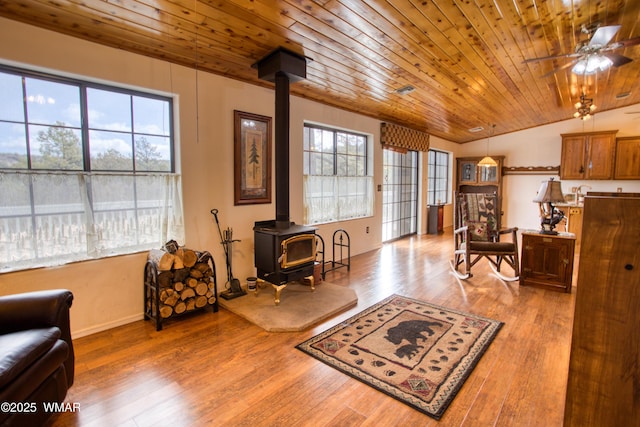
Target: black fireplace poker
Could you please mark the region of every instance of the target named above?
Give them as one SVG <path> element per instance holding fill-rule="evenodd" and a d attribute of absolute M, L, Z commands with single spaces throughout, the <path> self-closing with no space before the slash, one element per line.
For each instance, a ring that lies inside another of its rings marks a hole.
<path fill-rule="evenodd" d="M 225 230 L 225 237 L 223 238 L 218 218 L 218 209 L 212 209 L 211 212 L 215 219 L 221 241 L 225 254 L 228 279 L 227 283 L 229 287 L 219 295 L 226 300 L 233 299 L 246 294 L 246 292 L 242 288 L 239 280 L 233 277 L 231 263 L 232 247 L 233 243 L 240 240 L 232 240 L 232 230 L 230 229 Z"/>

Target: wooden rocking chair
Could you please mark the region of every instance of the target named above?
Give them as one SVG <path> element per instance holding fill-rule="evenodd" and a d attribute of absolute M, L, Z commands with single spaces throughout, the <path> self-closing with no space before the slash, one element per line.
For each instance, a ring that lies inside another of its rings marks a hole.
<path fill-rule="evenodd" d="M 472 277 L 471 268 L 482 258 L 489 260 L 490 266 L 498 277 L 506 281 L 515 281 L 519 279 L 519 263 L 517 237 L 517 228 L 499 229 L 499 206 L 497 194 L 477 193 L 456 193 L 454 217 L 454 258 L 451 262 L 451 267 L 456 276 L 463 280 Z M 505 276 L 500 272 L 503 261 L 514 270 L 514 276 Z M 500 235 L 511 234 L 511 241 L 500 241 Z M 464 263 L 464 272 L 459 272 L 459 266 Z"/>

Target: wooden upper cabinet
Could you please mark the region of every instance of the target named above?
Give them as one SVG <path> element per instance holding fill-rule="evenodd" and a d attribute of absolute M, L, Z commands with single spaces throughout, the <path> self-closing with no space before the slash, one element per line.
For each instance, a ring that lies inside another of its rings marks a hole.
<path fill-rule="evenodd" d="M 614 163 L 616 156 L 616 136 L 617 131 L 603 131 L 601 132 L 592 132 L 568 134 L 562 134 L 562 150 L 560 175 L 561 179 L 571 180 L 584 179 L 613 179 L 614 173 Z"/>
<path fill-rule="evenodd" d="M 617 139 L 616 148 L 616 155 L 614 179 L 633 180 L 640 179 L 640 136 L 636 136 L 634 137 L 623 137 Z"/>
<path fill-rule="evenodd" d="M 561 167 L 561 171 L 560 173 L 561 179 L 580 179 L 584 178 L 585 170 L 585 157 L 586 153 L 585 146 L 585 136 L 577 136 L 563 135 L 562 144 Z"/>

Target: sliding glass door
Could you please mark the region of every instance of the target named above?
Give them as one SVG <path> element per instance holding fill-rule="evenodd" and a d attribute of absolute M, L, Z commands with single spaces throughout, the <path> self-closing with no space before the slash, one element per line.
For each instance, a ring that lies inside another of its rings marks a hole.
<path fill-rule="evenodd" d="M 383 149 L 383 174 L 384 178 L 383 189 L 383 210 L 382 241 L 388 241 L 416 233 L 417 229 L 418 171 L 418 153 L 410 150 L 405 153 Z"/>

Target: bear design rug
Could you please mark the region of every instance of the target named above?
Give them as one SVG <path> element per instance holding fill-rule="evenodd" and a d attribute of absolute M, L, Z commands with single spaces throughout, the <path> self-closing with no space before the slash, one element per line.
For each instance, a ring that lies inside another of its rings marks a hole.
<path fill-rule="evenodd" d="M 395 398 L 436 419 L 440 419 L 446 409 L 502 326 L 502 322 L 397 295 L 393 295 L 320 334 L 300 344 L 296 348 L 341 371 Z"/>

